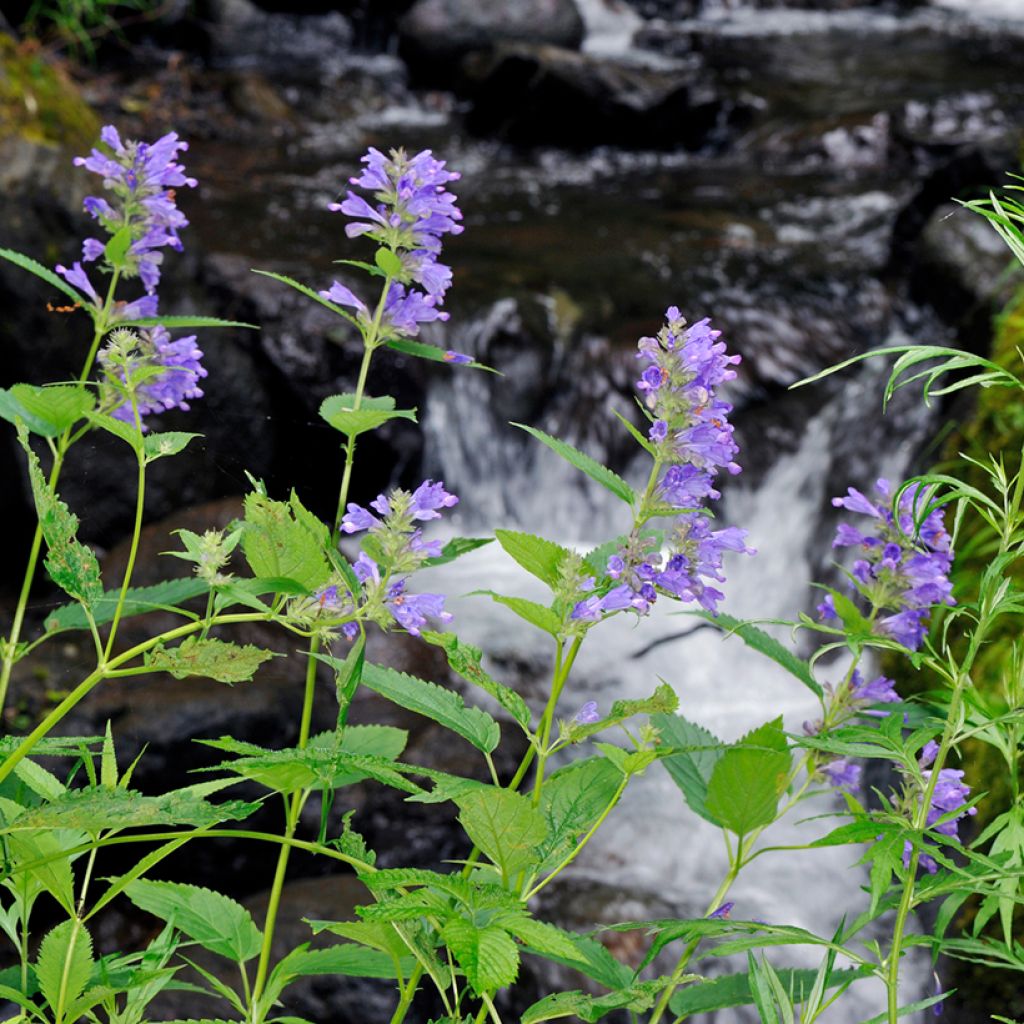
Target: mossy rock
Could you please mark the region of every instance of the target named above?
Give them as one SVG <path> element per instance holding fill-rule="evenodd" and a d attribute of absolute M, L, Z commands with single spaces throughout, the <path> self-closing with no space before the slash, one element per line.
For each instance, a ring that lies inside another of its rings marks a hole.
<path fill-rule="evenodd" d="M 97 138 L 100 126 L 97 117 L 81 97 L 75 85 L 59 66 L 48 61 L 39 50 L 19 43 L 9 35 L 0 34 L 0 138 L 20 137 L 30 142 L 86 150 Z"/>

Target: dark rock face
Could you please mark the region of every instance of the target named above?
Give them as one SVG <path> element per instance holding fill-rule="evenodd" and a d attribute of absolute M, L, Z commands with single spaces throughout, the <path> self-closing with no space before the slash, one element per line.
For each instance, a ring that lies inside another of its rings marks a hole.
<path fill-rule="evenodd" d="M 694 54 L 684 61 L 665 61 L 595 56 L 549 46 L 508 45 L 468 59 L 465 67 L 472 97 L 472 109 L 466 125 L 480 135 L 497 135 L 513 143 L 584 147 L 600 143 L 661 148 L 699 144 L 719 115 L 720 106 L 702 74 L 702 63 Z"/>
<path fill-rule="evenodd" d="M 474 0 L 419 0 L 400 21 L 399 26 L 403 48 L 411 60 L 432 64 L 451 61 L 469 52 L 507 43 L 547 44 L 569 48 L 578 47 L 583 39 L 584 27 L 582 18 L 573 0 L 513 0 L 492 4 L 482 4 Z"/>

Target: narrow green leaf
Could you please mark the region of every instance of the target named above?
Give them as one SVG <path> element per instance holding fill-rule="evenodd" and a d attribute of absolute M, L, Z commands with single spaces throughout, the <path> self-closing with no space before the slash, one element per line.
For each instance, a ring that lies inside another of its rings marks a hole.
<path fill-rule="evenodd" d="M 141 909 L 169 923 L 208 950 L 242 964 L 260 953 L 263 937 L 248 911 L 235 901 L 219 893 L 195 885 L 139 879 L 125 888 L 125 894 L 131 902 Z"/>
<path fill-rule="evenodd" d="M 348 437 L 354 437 L 377 428 L 391 419 L 400 418 L 416 422 L 416 409 L 395 409 L 395 399 L 389 396 L 377 397 L 362 397 L 359 409 L 355 408 L 356 396 L 352 394 L 338 394 L 327 397 L 321 404 L 319 414 L 327 423 Z"/>
<path fill-rule="evenodd" d="M 74 302 L 85 307 L 91 312 L 96 311 L 90 301 L 56 273 L 30 257 L 6 248 L 0 248 L 0 257 L 26 270 L 50 284 L 68 297 Z"/>
<path fill-rule="evenodd" d="M 630 434 L 644 450 L 653 455 L 656 449 L 648 437 L 643 434 L 638 428 L 617 410 L 613 410 L 614 415 L 620 421 Z"/>
<path fill-rule="evenodd" d="M 187 314 L 171 316 L 160 316 L 149 318 L 140 318 L 132 320 L 118 320 L 118 326 L 151 328 L 158 326 L 162 326 L 170 330 L 193 328 L 241 328 L 259 330 L 259 325 L 213 317 Z"/>
<path fill-rule="evenodd" d="M 106 723 L 104 742 L 101 755 L 101 766 L 100 781 L 101 787 L 112 790 L 117 787 L 118 777 L 118 771 L 115 751 L 113 743 L 110 721 Z"/>
<path fill-rule="evenodd" d="M 93 411 L 87 414 L 87 418 L 92 425 L 113 435 L 128 444 L 137 453 L 144 452 L 144 434 L 132 423 L 128 423 L 107 414 Z"/>
<path fill-rule="evenodd" d="M 279 971 L 290 978 L 329 975 L 342 975 L 352 977 L 385 978 L 396 978 L 396 964 L 390 955 L 352 943 L 343 943 L 319 949 L 297 949 L 284 956 L 275 969 L 275 974 Z M 404 972 L 408 972 L 415 962 L 411 956 L 406 956 L 401 966 Z"/>
<path fill-rule="evenodd" d="M 489 590 L 477 590 L 474 594 L 488 596 L 497 603 L 501 604 L 508 608 L 521 618 L 550 635 L 557 637 L 562 630 L 562 620 L 553 610 L 530 600 L 522 598 L 503 595 Z"/>
<path fill-rule="evenodd" d="M 681 791 L 687 804 L 694 812 L 717 826 L 721 827 L 721 823 L 711 815 L 706 806 L 708 787 L 714 768 L 727 746 L 707 730 L 678 715 L 656 715 L 651 717 L 651 723 L 660 733 L 662 745 L 680 751 L 660 760 Z"/>
<path fill-rule="evenodd" d="M 354 316 L 334 303 L 321 297 L 317 291 L 285 275 L 256 269 L 252 269 L 253 273 L 273 279 L 290 287 L 323 306 L 354 325 L 359 326 Z"/>
<path fill-rule="evenodd" d="M 363 684 L 399 706 L 429 718 L 461 736 L 484 753 L 494 750 L 500 739 L 500 727 L 492 717 L 481 709 L 467 706 L 457 693 L 409 675 L 381 666 L 366 664 L 363 670 Z"/>
<path fill-rule="evenodd" d="M 196 676 L 231 684 L 250 680 L 260 666 L 275 656 L 274 652 L 251 645 L 239 645 L 209 637 L 203 638 L 189 636 L 177 647 L 165 648 L 161 643 L 145 655 L 144 664 L 153 671 L 164 671 L 179 679 Z"/>
<path fill-rule="evenodd" d="M 694 614 L 730 635 L 737 635 L 750 647 L 774 661 L 800 681 L 819 697 L 823 694 L 822 687 L 814 677 L 809 664 L 767 633 L 756 626 L 723 613 L 715 615 L 705 612 L 695 612 Z"/>
<path fill-rule="evenodd" d="M 570 557 L 572 553 L 567 549 L 551 541 L 526 533 L 497 529 L 495 536 L 502 548 L 522 567 L 553 589 L 557 587 L 560 577 L 560 568 L 565 558 Z"/>
<path fill-rule="evenodd" d="M 204 594 L 209 590 L 208 583 L 193 577 L 187 577 L 162 582 L 148 587 L 130 588 L 127 593 L 122 613 L 122 618 L 167 608 Z M 88 621 L 80 605 L 76 603 L 62 606 L 48 616 L 45 621 L 46 630 L 52 632 L 69 629 L 88 629 Z M 98 626 L 112 621 L 120 594 L 120 589 L 106 591 L 93 604 L 91 610 Z"/>
<path fill-rule="evenodd" d="M 455 365 L 448 352 L 432 345 L 405 338 L 387 338 L 385 344 L 388 348 L 406 355 L 427 360 Z M 499 372 L 490 367 L 475 360 L 468 363 L 459 363 L 458 365 L 494 373 Z"/>
<path fill-rule="evenodd" d="M 465 680 L 478 687 L 494 698 L 513 718 L 523 729 L 528 729 L 531 717 L 530 710 L 521 696 L 513 690 L 493 679 L 481 666 L 482 650 L 460 640 L 452 633 L 440 633 L 425 631 L 421 635 L 423 640 L 439 647 L 444 651 L 450 667 Z"/>
<path fill-rule="evenodd" d="M 459 820 L 471 840 L 499 869 L 506 880 L 513 880 L 520 871 L 534 867 L 538 859 L 536 849 L 547 837 L 548 827 L 544 816 L 525 795 L 492 787 L 482 787 L 456 797 L 456 803 L 460 810 Z"/>
<path fill-rule="evenodd" d="M 635 504 L 636 496 L 631 487 L 619 476 L 589 456 L 570 445 L 536 428 L 518 423 L 511 424 L 520 428 L 539 440 L 557 454 L 610 491 L 629 505 Z"/>
<path fill-rule="evenodd" d="M 437 566 L 449 563 L 464 555 L 493 542 L 493 538 L 463 538 L 457 537 L 446 542 L 442 548 L 441 555 L 426 559 L 423 566 Z"/>

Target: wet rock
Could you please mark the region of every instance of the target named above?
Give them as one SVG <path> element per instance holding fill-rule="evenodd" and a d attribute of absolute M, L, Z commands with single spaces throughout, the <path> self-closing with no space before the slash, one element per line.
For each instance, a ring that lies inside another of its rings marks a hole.
<path fill-rule="evenodd" d="M 472 108 L 466 122 L 471 131 L 481 134 L 495 134 L 516 144 L 552 144 L 571 147 L 584 147 L 600 143 L 661 148 L 701 144 L 719 116 L 722 107 L 703 73 L 700 59 L 694 55 L 685 60 L 648 59 L 640 55 L 592 55 L 550 46 L 507 45 L 468 60 L 465 67 L 472 97 Z"/>
<path fill-rule="evenodd" d="M 343 66 L 343 58 L 350 48 L 353 37 L 352 27 L 344 15 L 337 11 L 317 15 L 289 14 L 263 11 L 250 0 L 208 0 L 209 57 L 216 66 L 239 68 L 259 68 L 262 73 L 284 79 L 305 80 L 338 76 Z"/>
<path fill-rule="evenodd" d="M 469 52 L 508 43 L 546 44 L 570 48 L 578 47 L 583 39 L 584 23 L 574 0 L 511 0 L 498 4 L 482 4 L 472 0 L 419 0 L 399 22 L 402 50 L 414 64 L 435 65 L 452 61 Z"/>

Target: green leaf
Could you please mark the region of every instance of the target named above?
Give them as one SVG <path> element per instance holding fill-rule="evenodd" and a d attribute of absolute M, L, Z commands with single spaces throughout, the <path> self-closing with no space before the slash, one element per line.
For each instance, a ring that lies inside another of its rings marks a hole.
<path fill-rule="evenodd" d="M 708 786 L 715 766 L 727 747 L 710 732 L 680 716 L 674 715 L 656 715 L 651 717 L 651 723 L 659 731 L 663 745 L 679 751 L 660 760 L 681 791 L 687 804 L 694 812 L 717 826 L 722 824 L 708 812 L 706 805 Z"/>
<path fill-rule="evenodd" d="M 165 648 L 161 643 L 143 657 L 145 665 L 153 671 L 164 671 L 179 679 L 196 676 L 230 684 L 250 680 L 260 666 L 275 656 L 273 652 L 250 645 L 240 645 L 208 637 L 204 638 L 189 636 L 176 648 Z"/>
<path fill-rule="evenodd" d="M 252 269 L 252 272 L 261 276 L 267 277 L 285 284 L 333 312 L 344 319 L 357 326 L 359 325 L 354 316 L 334 303 L 321 297 L 317 291 L 285 275 L 256 269 Z"/>
<path fill-rule="evenodd" d="M 173 825 L 207 826 L 226 820 L 239 820 L 249 816 L 257 808 L 254 804 L 232 801 L 214 804 L 186 789 L 154 797 L 145 796 L 133 790 L 88 787 L 68 791 L 59 798 L 25 810 L 5 827 L 11 831 L 30 831 L 38 829 L 68 829 L 95 832 L 108 829 Z"/>
<path fill-rule="evenodd" d="M 629 505 L 636 503 L 636 495 L 630 486 L 619 476 L 593 459 L 572 446 L 536 428 L 518 423 L 511 424 L 522 429 L 540 441 L 564 459 L 603 486 Z"/>
<path fill-rule="evenodd" d="M 118 320 L 118 326 L 151 328 L 161 325 L 169 330 L 192 328 L 243 328 L 256 330 L 260 329 L 259 325 L 207 316 L 184 314 L 171 316 L 160 316 L 148 318 L 139 318 L 132 320 Z"/>
<path fill-rule="evenodd" d="M 472 593 L 476 595 L 490 596 L 495 602 L 507 607 L 521 618 L 545 632 L 557 637 L 562 629 L 562 620 L 553 610 L 537 603 L 523 598 L 507 596 L 488 590 L 479 590 Z"/>
<path fill-rule="evenodd" d="M 209 584 L 192 576 L 162 582 L 148 587 L 130 588 L 127 592 L 122 612 L 122 619 L 156 610 L 162 610 L 208 592 Z M 45 621 L 47 631 L 54 632 L 67 629 L 88 629 L 88 621 L 80 605 L 75 603 L 62 606 L 48 616 Z M 117 589 L 105 591 L 93 604 L 91 610 L 97 625 L 101 625 L 113 619 L 121 591 Z"/>
<path fill-rule="evenodd" d="M 514 880 L 520 871 L 533 867 L 537 861 L 536 849 L 547 837 L 548 827 L 544 816 L 527 796 L 509 790 L 492 787 L 482 787 L 455 797 L 460 810 L 459 821 L 471 840 L 499 869 L 506 880 Z"/>
<path fill-rule="evenodd" d="M 579 838 L 589 830 L 614 797 L 622 781 L 622 772 L 606 758 L 594 757 L 574 762 L 554 772 L 545 782 L 541 793 L 540 810 L 547 822 L 548 836 L 538 848 L 541 871 L 550 870 L 575 848 Z"/>
<path fill-rule="evenodd" d="M 144 436 L 140 429 L 133 423 L 128 423 L 107 414 L 92 411 L 86 417 L 93 426 L 112 434 L 130 446 L 134 452 L 141 453 L 144 449 Z"/>
<path fill-rule="evenodd" d="M 384 274 L 392 277 L 399 278 L 404 277 L 404 268 L 402 263 L 398 256 L 388 248 L 381 247 L 376 250 L 374 259 L 377 266 Z"/>
<path fill-rule="evenodd" d="M 145 434 L 143 441 L 143 449 L 148 463 L 163 457 L 170 456 L 180 453 L 195 438 L 203 436 L 199 434 L 174 431 Z"/>
<path fill-rule="evenodd" d="M 352 943 L 344 943 L 314 950 L 300 948 L 290 952 L 276 966 L 274 974 L 286 975 L 290 979 L 298 977 L 328 975 L 343 975 L 352 977 L 393 978 L 397 977 L 395 961 L 390 955 Z M 411 956 L 406 956 L 402 965 L 404 972 L 408 972 L 415 962 Z"/>
<path fill-rule="evenodd" d="M 104 259 L 112 266 L 119 269 L 123 268 L 127 254 L 133 242 L 131 226 L 126 223 L 111 236 L 104 248 Z"/>
<path fill-rule="evenodd" d="M 753 1003 L 748 972 L 723 976 L 698 982 L 677 991 L 668 1005 L 675 1016 L 689 1015 L 746 1005 Z M 817 971 L 812 969 L 795 969 L 786 968 L 775 970 L 787 991 L 792 992 L 794 1004 L 801 1002 L 809 996 L 814 985 Z M 835 970 L 831 973 L 826 987 L 845 986 L 858 979 L 870 975 L 870 968 L 849 968 Z"/>
<path fill-rule="evenodd" d="M 513 984 L 518 974 L 519 954 L 516 944 L 509 934 L 498 926 L 487 926 L 480 928 L 462 918 L 451 918 L 441 931 L 441 937 L 464 972 L 467 981 L 476 994 L 490 993 Z"/>
<path fill-rule="evenodd" d="M 526 533 L 497 529 L 495 536 L 502 548 L 522 567 L 553 589 L 557 588 L 560 578 L 560 568 L 565 558 L 570 557 L 572 553 L 567 549 L 551 541 Z"/>
<path fill-rule="evenodd" d="M 401 353 L 426 360 L 453 364 L 446 351 L 429 344 L 405 338 L 387 338 L 384 343 L 388 348 Z M 458 365 L 496 373 L 495 369 L 476 361 Z"/>
<path fill-rule="evenodd" d="M 496 747 L 500 739 L 500 726 L 490 715 L 478 708 L 468 707 L 457 693 L 392 669 L 366 663 L 363 670 L 363 684 L 399 706 L 429 718 L 461 736 L 482 752 L 489 753 Z"/>
<path fill-rule="evenodd" d="M 653 456 L 656 451 L 654 444 L 631 422 L 617 410 L 612 409 L 613 413 L 631 435 L 643 449 Z"/>
<path fill-rule="evenodd" d="M 77 919 L 70 919 L 56 926 L 43 938 L 35 966 L 40 991 L 50 1007 L 55 1024 L 62 1024 L 71 1006 L 85 990 L 93 971 L 92 941 L 88 931 Z"/>
<path fill-rule="evenodd" d="M 779 799 L 785 788 L 791 760 L 780 717 L 755 730 L 726 750 L 714 766 L 708 785 L 706 810 L 721 825 L 739 835 L 745 835 L 758 828 L 766 826 L 775 820 Z"/>
<path fill-rule="evenodd" d="M 50 284 L 68 297 L 74 302 L 83 306 L 91 313 L 95 312 L 95 308 L 87 298 L 56 273 L 35 260 L 16 251 L 0 247 L 0 257 L 26 270 Z"/>
<path fill-rule="evenodd" d="M 649 698 L 614 701 L 607 715 L 596 722 L 584 724 L 573 722 L 568 725 L 568 735 L 575 743 L 627 720 L 639 714 L 651 715 L 675 712 L 678 706 L 678 697 L 672 687 L 665 683 L 661 683 Z"/>
<path fill-rule="evenodd" d="M 67 593 L 88 607 L 102 596 L 103 591 L 97 558 L 91 549 L 77 540 L 78 519 L 47 485 L 37 457 L 29 446 L 24 431 L 19 431 L 19 440 L 27 455 L 30 479 L 41 531 L 49 549 L 44 564 L 53 581 Z"/>
<path fill-rule="evenodd" d="M 352 647 L 344 660 L 317 653 L 316 657 L 335 670 L 335 689 L 339 707 L 338 718 L 338 729 L 343 728 L 347 719 L 348 709 L 361 681 L 365 664 L 365 636 L 361 632 L 355 640 Z"/>
<path fill-rule="evenodd" d="M 350 810 L 343 815 L 342 820 L 343 827 L 340 835 L 328 844 L 346 855 L 371 866 L 376 863 L 376 853 L 368 847 L 363 836 L 351 827 L 351 820 L 355 813 L 354 809 Z"/>
<path fill-rule="evenodd" d="M 255 575 L 262 578 L 284 578 L 294 580 L 311 592 L 325 584 L 331 575 L 331 568 L 324 550 L 323 536 L 324 524 L 317 522 L 317 528 L 310 528 L 311 515 L 296 511 L 296 504 L 275 501 L 262 494 L 254 492 L 245 497 L 245 517 L 242 545 L 245 556 Z"/>
<path fill-rule="evenodd" d="M 576 949 L 575 955 L 571 957 L 563 957 L 550 951 L 528 950 L 547 959 L 579 971 L 608 989 L 618 989 L 628 987 L 634 976 L 633 970 L 618 961 L 602 943 L 590 937 L 564 932 Z"/>
<path fill-rule="evenodd" d="M 578 955 L 573 939 L 569 934 L 554 926 L 529 917 L 516 917 L 505 924 L 506 928 L 519 939 L 533 952 L 541 956 L 551 955 L 565 959 L 572 959 Z"/>
<path fill-rule="evenodd" d="M 394 928 L 387 924 L 362 921 L 344 921 L 338 922 L 310 919 L 305 919 L 315 935 L 325 931 L 350 939 L 362 945 L 387 953 L 390 957 L 400 959 L 409 953 L 408 948 Z"/>
<path fill-rule="evenodd" d="M 626 983 L 621 989 L 599 997 L 590 996 L 578 991 L 554 993 L 529 1006 L 521 1018 L 521 1024 L 540 1024 L 540 1022 L 568 1017 L 576 1017 L 587 1022 L 596 1022 L 609 1013 L 621 1009 L 629 1010 L 634 1017 L 652 1007 L 657 996 L 673 979 L 660 978 L 651 981 Z"/>
<path fill-rule="evenodd" d="M 442 547 L 441 556 L 425 559 L 423 566 L 437 566 L 449 563 L 464 555 L 493 542 L 493 538 L 462 538 L 458 537 L 450 540 Z"/>
<path fill-rule="evenodd" d="M 829 589 L 827 593 L 831 594 L 836 612 L 847 632 L 855 636 L 870 636 L 872 632 L 872 627 L 860 610 L 848 596 L 835 590 Z"/>
<path fill-rule="evenodd" d="M 73 830 L 57 831 L 36 830 L 21 832 L 10 831 L 5 826 L 3 841 L 7 850 L 8 862 L 14 875 L 20 875 L 31 892 L 48 891 L 70 916 L 75 912 L 74 878 L 70 858 L 62 855 L 69 847 L 77 845 L 87 837 Z M 19 871 L 20 865 L 34 865 L 26 872 Z M 5 818 L 9 810 L 12 816 L 17 813 L 14 807 L 5 808 Z"/>
<path fill-rule="evenodd" d="M 14 422 L 15 418 L 21 418 L 32 432 L 48 437 L 57 437 L 88 413 L 96 403 L 90 390 L 80 385 L 52 385 L 41 387 L 25 384 L 15 384 L 7 391 L 0 391 L 0 417 Z"/>
<path fill-rule="evenodd" d="M 502 706 L 524 730 L 529 728 L 531 713 L 523 698 L 513 690 L 495 680 L 481 667 L 482 651 L 475 647 L 458 639 L 455 634 L 424 631 L 421 635 L 422 639 L 441 648 L 445 653 L 450 667 L 462 678 L 486 692 Z"/>
<path fill-rule="evenodd" d="M 217 892 L 189 884 L 147 880 L 137 880 L 125 888 L 125 894 L 134 905 L 173 925 L 184 934 L 212 952 L 241 964 L 258 955 L 262 944 L 262 935 L 248 911 L 235 901 Z"/>
<path fill-rule="evenodd" d="M 756 626 L 723 613 L 715 615 L 705 612 L 695 612 L 694 614 L 730 635 L 734 634 L 738 636 L 750 647 L 774 661 L 796 678 L 818 696 L 822 696 L 824 690 L 814 677 L 809 664 L 767 633 Z"/>
<path fill-rule="evenodd" d="M 358 396 L 351 394 L 338 394 L 327 397 L 321 404 L 319 414 L 328 424 L 350 438 L 375 429 L 391 419 L 400 418 L 416 422 L 416 409 L 395 409 L 395 400 L 392 396 L 374 397 L 363 396 L 358 409 L 354 408 Z"/>

